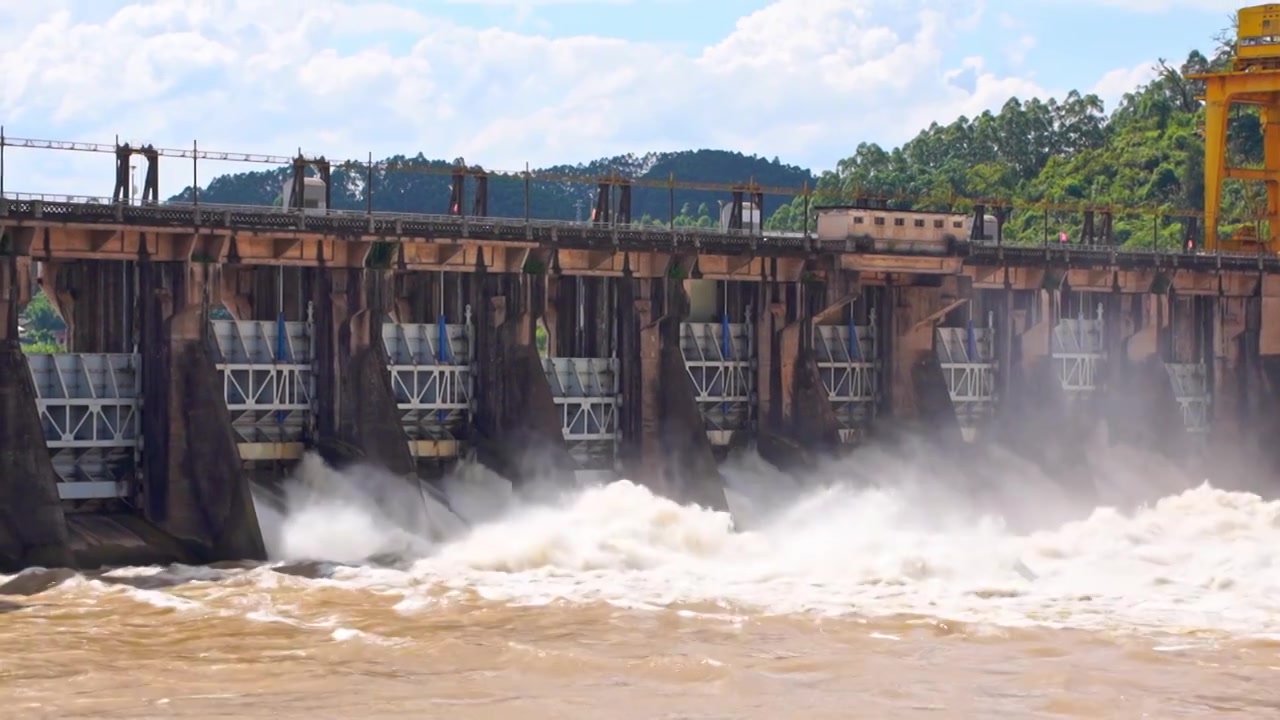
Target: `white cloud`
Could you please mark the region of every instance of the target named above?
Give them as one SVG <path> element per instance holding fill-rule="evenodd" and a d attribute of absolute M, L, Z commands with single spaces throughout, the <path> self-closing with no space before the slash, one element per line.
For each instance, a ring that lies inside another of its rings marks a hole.
<path fill-rule="evenodd" d="M 1127 68 L 1120 68 L 1107 73 L 1092 87 L 1092 92 L 1098 95 L 1104 102 L 1108 109 L 1112 109 L 1116 106 L 1123 95 L 1154 79 L 1156 75 L 1156 61 L 1152 60 Z"/>
<path fill-rule="evenodd" d="M 1024 34 L 1010 43 L 1005 53 L 1010 62 L 1016 66 L 1022 65 L 1026 60 L 1027 56 L 1038 42 L 1034 35 Z"/>
<path fill-rule="evenodd" d="M 0 60 L 7 80 L 0 88 L 0 109 L 8 134 L 108 142 L 117 132 L 125 139 L 186 148 L 197 137 L 202 148 L 289 154 L 297 149 L 338 158 L 422 152 L 430 157 L 457 157 L 500 169 L 580 161 L 617 152 L 721 146 L 827 168 L 861 141 L 901 142 L 929 123 L 997 108 L 1013 95 L 1026 97 L 1047 91 L 1027 76 L 1000 74 L 979 58 L 964 63 L 970 83 L 951 84 L 946 56 L 965 32 L 981 32 L 982 2 L 861 0 L 780 0 L 740 19 L 724 38 L 692 53 L 600 36 L 557 38 L 461 26 L 423 11 L 377 2 L 242 0 L 157 0 L 131 3 L 112 13 L 97 5 L 50 2 L 53 12 L 4 14 Z M 7 190 L 106 194 L 111 163 L 101 158 L 30 159 L 34 153 L 11 153 Z M 612 2 L 616 0 L 450 0 L 520 7 L 561 2 Z M 164 194 L 181 186 L 188 170 L 161 172 Z"/>
<path fill-rule="evenodd" d="M 1153 13 L 1167 12 L 1173 10 L 1184 10 L 1228 13 L 1233 15 L 1241 8 L 1247 6 L 1240 0 L 1086 0 L 1088 4 L 1098 5 L 1136 12 Z M 1066 0 L 1077 4 L 1080 0 Z"/>

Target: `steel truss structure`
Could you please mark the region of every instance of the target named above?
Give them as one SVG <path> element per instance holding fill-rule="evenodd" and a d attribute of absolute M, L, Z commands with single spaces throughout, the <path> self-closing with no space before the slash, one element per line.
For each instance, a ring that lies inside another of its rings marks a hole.
<path fill-rule="evenodd" d="M 210 324 L 215 343 L 216 367 L 221 375 L 225 401 L 241 446 L 241 457 L 247 460 L 260 457 L 261 445 L 303 444 L 312 436 L 314 425 L 313 409 L 314 381 L 312 370 L 312 328 L 310 322 L 212 320 Z"/>
<path fill-rule="evenodd" d="M 471 308 L 467 307 L 465 324 L 446 324 L 442 320 L 434 324 L 385 323 L 382 328 L 382 342 L 387 355 L 392 388 L 404 429 L 415 457 L 458 457 L 470 426 L 473 410 L 473 332 L 471 322 Z"/>
<path fill-rule="evenodd" d="M 756 351 L 752 324 L 746 323 L 686 323 L 680 326 L 680 344 L 683 358 L 693 385 L 696 400 L 705 424 L 710 441 L 716 446 L 728 446 L 732 441 L 734 434 L 753 430 L 756 418 Z"/>
<path fill-rule="evenodd" d="M 617 419 L 617 410 L 621 403 L 617 360 L 613 358 L 543 358 L 544 369 L 557 405 L 560 409 L 562 430 L 571 453 L 582 470 L 611 470 L 616 468 L 616 454 L 620 431 Z"/>
<path fill-rule="evenodd" d="M 997 401 L 996 384 L 997 365 L 994 353 L 994 333 L 991 328 L 975 328 L 971 322 L 966 328 L 942 327 L 936 329 L 935 348 L 951 400 L 964 437 L 970 443 L 976 438 L 978 430 L 994 413 Z"/>
<path fill-rule="evenodd" d="M 130 499 L 135 495 L 141 464 L 140 367 L 137 354 L 57 354 L 27 354 L 28 366 L 34 382 L 44 436 L 58 479 L 58 493 L 62 500 Z"/>
<path fill-rule="evenodd" d="M 882 366 L 879 350 L 878 333 L 873 321 L 869 326 L 816 326 L 814 334 L 814 352 L 819 373 L 841 427 L 840 434 L 843 443 L 853 443 L 862 438 L 875 417 L 881 396 L 880 382 Z"/>

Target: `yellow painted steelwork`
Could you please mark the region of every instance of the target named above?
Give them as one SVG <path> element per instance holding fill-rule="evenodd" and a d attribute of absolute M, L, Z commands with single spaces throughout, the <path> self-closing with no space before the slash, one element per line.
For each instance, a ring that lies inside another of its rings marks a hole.
<path fill-rule="evenodd" d="M 1280 69 L 1280 4 L 1267 4 L 1241 9 L 1238 13 L 1238 22 L 1236 54 L 1233 66 L 1235 71 L 1242 72 L 1254 69 Z"/>
<path fill-rule="evenodd" d="M 1231 71 L 1190 76 L 1205 82 L 1205 202 L 1204 225 L 1206 250 L 1280 252 L 1280 4 L 1266 4 L 1239 10 L 1236 54 Z M 1261 237 L 1252 229 L 1243 229 L 1229 237 L 1218 238 L 1223 184 L 1228 179 L 1261 182 L 1266 184 L 1267 206 L 1264 217 L 1265 236 Z M 1229 111 L 1233 105 L 1253 105 L 1259 108 L 1264 130 L 1264 163 L 1262 168 L 1231 168 L 1227 163 Z"/>

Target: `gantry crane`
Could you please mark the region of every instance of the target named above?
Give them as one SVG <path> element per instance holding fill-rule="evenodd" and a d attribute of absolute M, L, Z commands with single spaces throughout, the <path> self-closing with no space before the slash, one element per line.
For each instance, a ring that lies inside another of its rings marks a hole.
<path fill-rule="evenodd" d="M 1238 11 L 1237 41 L 1231 71 L 1188 76 L 1205 82 L 1205 163 L 1205 210 L 1204 214 L 1205 250 L 1280 252 L 1280 4 L 1268 4 L 1244 8 Z M 1266 185 L 1266 209 L 1261 218 L 1264 229 L 1261 234 L 1248 227 L 1230 237 L 1218 238 L 1223 184 L 1228 179 L 1261 182 Z M 1261 168 L 1228 167 L 1227 160 L 1229 118 L 1232 105 L 1251 105 L 1259 108 L 1264 135 L 1264 162 Z"/>

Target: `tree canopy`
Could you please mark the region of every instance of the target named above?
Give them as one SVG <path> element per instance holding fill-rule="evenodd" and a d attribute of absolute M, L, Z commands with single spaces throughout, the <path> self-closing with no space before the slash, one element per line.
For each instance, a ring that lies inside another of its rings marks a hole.
<path fill-rule="evenodd" d="M 797 193 L 817 180 L 809 170 L 742 153 L 706 149 L 605 158 L 581 165 L 561 165 L 533 170 L 534 175 L 580 178 L 621 177 L 665 182 L 672 177 L 682 182 L 722 183 L 748 183 L 793 189 Z M 372 178 L 372 206 L 375 211 L 446 214 L 450 195 L 450 162 L 420 155 L 387 157 L 387 164 L 406 169 L 375 172 Z M 200 201 L 217 204 L 279 205 L 283 187 L 292 170 L 283 167 L 218 176 L 200 191 Z M 534 180 L 529 187 L 531 218 L 561 220 L 589 219 L 594 203 L 595 186 L 579 182 Z M 492 175 L 489 182 L 488 215 L 500 217 L 523 217 L 526 211 L 524 180 L 517 176 Z M 368 208 L 367 177 L 362 169 L 335 168 L 332 177 L 332 206 L 337 209 L 362 210 Z M 677 222 L 684 224 L 710 224 L 719 217 L 718 202 L 729 199 L 710 191 L 681 190 L 675 199 Z M 635 187 L 632 199 L 632 219 L 665 223 L 671 218 L 671 195 L 665 188 Z M 190 202 L 193 194 L 189 186 L 171 200 Z M 468 205 L 474 197 L 474 181 L 468 181 Z"/>
<path fill-rule="evenodd" d="M 1177 211 L 1203 211 L 1204 201 L 1201 83 L 1186 76 L 1224 68 L 1231 62 L 1230 38 L 1223 33 L 1211 55 L 1193 50 L 1178 67 L 1161 60 L 1151 81 L 1128 92 L 1108 115 L 1099 97 L 1074 91 L 1059 99 L 1009 99 L 999 111 L 930 126 L 900 148 L 890 150 L 865 142 L 819 178 L 812 204 L 847 202 L 857 198 L 884 197 L 892 208 L 968 210 L 974 200 L 1005 201 L 1013 207 L 1004 235 L 1011 242 L 1040 242 L 1049 234 L 1056 239 L 1058 231 L 1079 232 L 1082 212 L 1018 210 L 1019 205 L 1049 204 L 1159 210 L 1168 216 L 1162 219 L 1118 212 L 1114 217 L 1114 243 L 1178 248 L 1185 234 Z M 1262 158 L 1262 137 L 1258 114 L 1244 109 L 1233 118 L 1229 132 L 1231 163 L 1241 165 L 1258 164 Z M 1238 223 L 1257 216 L 1266 202 L 1261 187 L 1230 182 L 1224 193 L 1224 214 Z M 770 217 L 773 228 L 793 230 L 803 225 L 803 204 L 796 200 Z"/>
<path fill-rule="evenodd" d="M 1113 223 L 1113 243 L 1177 248 L 1187 235 L 1177 211 L 1204 209 L 1201 84 L 1185 76 L 1226 66 L 1232 57 L 1231 35 L 1222 32 L 1210 54 L 1193 51 L 1176 67 L 1161 59 L 1153 79 L 1127 93 L 1109 113 L 1098 96 L 1074 91 L 1061 98 L 1010 98 L 999 111 L 931 125 L 901 147 L 890 149 L 864 142 L 816 179 L 809 170 L 742 153 L 708 150 L 617 156 L 581 165 L 544 168 L 543 172 L 564 176 L 601 177 L 613 174 L 632 178 L 730 184 L 752 181 L 772 187 L 815 188 L 808 207 L 871 197 L 886 197 L 891 207 L 967 212 L 976 200 L 998 200 L 1013 207 L 1003 232 L 1009 242 L 1038 243 L 1065 231 L 1074 237 L 1083 222 L 1079 211 L 1033 209 L 1036 203 L 1144 209 L 1144 214 L 1116 212 Z M 374 210 L 444 213 L 451 179 L 445 174 L 382 172 L 372 177 Z M 674 204 L 665 188 L 636 187 L 633 197 L 633 219 L 663 225 L 672 220 L 678 225 L 715 225 L 724 194 L 704 191 L 677 191 Z M 287 168 L 219 176 L 200 192 L 205 203 L 278 204 Z M 528 212 L 534 218 L 570 220 L 590 217 L 595 188 L 588 183 L 533 181 Z M 1262 161 L 1262 132 L 1257 113 L 1242 109 L 1233 119 L 1230 131 L 1232 163 L 1247 165 Z M 490 184 L 489 215 L 521 218 L 525 213 L 524 184 L 519 177 L 494 177 Z M 1258 215 L 1266 200 L 1261 187 L 1230 183 L 1224 197 L 1224 215 L 1238 224 Z M 366 180 L 358 170 L 333 172 L 333 207 L 351 209 L 367 207 Z M 769 198 L 768 224 L 772 229 L 798 230 L 805 226 L 803 199 Z M 414 167 L 445 170 L 453 164 L 420 155 L 388 159 Z M 190 200 L 190 187 L 174 199 Z M 1163 211 L 1164 218 L 1152 218 L 1151 210 Z"/>

